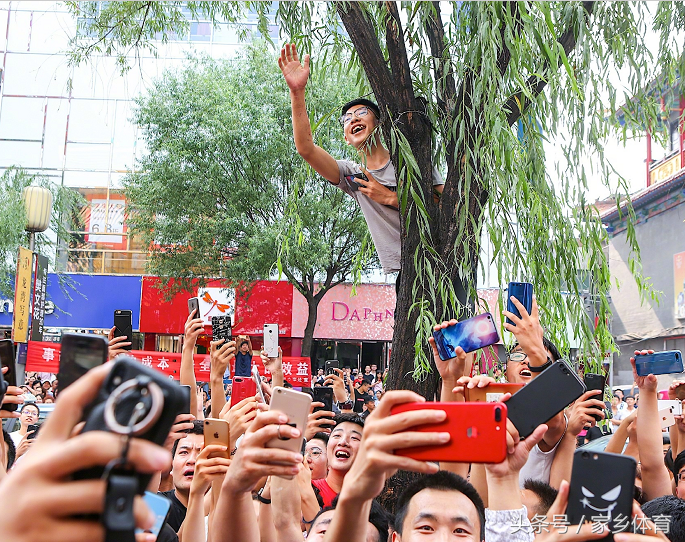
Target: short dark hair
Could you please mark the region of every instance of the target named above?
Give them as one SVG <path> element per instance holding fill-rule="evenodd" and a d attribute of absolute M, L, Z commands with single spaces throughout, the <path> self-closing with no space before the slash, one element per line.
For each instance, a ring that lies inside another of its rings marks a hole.
<path fill-rule="evenodd" d="M 24 404 L 23 404 L 20 410 L 20 415 L 27 407 L 31 406 L 36 408 L 38 412 L 39 417 L 40 415 L 40 409 L 37 403 L 33 402 L 29 402 Z"/>
<path fill-rule="evenodd" d="M 336 424 L 330 429 L 333 430 L 342 423 L 348 422 L 360 426 L 363 430 L 365 421 L 358 414 L 354 413 L 342 413 L 334 416 L 333 420 Z"/>
<path fill-rule="evenodd" d="M 187 434 L 191 434 L 204 435 L 204 425 L 202 420 L 193 420 L 193 428 L 183 431 L 183 432 Z M 177 450 L 178 444 L 181 439 L 177 439 L 174 443 L 172 449 L 172 458 L 174 457 Z"/>
<path fill-rule="evenodd" d="M 317 439 L 323 441 L 326 445 L 328 444 L 329 436 L 328 434 L 322 432 L 317 432 L 309 441 Z"/>
<path fill-rule="evenodd" d="M 673 495 L 666 495 L 651 500 L 642 505 L 642 509 L 645 515 L 652 519 L 657 516 L 670 516 L 669 529 L 664 533 L 671 542 L 680 542 L 685 540 L 685 501 Z"/>
<path fill-rule="evenodd" d="M 558 491 L 550 485 L 540 480 L 528 479 L 524 481 L 524 489 L 528 490 L 534 493 L 539 500 L 535 510 L 534 511 L 536 514 L 546 516 L 549 509 L 557 498 Z"/>
<path fill-rule="evenodd" d="M 14 463 L 16 458 L 16 447 L 11 437 L 8 432 L 3 429 L 2 430 L 4 442 L 7 444 L 7 461 L 4 467 L 6 471 L 10 470 Z"/>
<path fill-rule="evenodd" d="M 485 508 L 482 500 L 475 488 L 469 482 L 457 475 L 447 471 L 438 471 L 437 473 L 420 477 L 405 488 L 398 497 L 394 526 L 396 530 L 401 536 L 410 503 L 414 496 L 424 489 L 432 489 L 444 491 L 456 491 L 461 493 L 467 497 L 474 505 L 478 514 L 480 525 L 480 540 L 485 540 Z"/>
<path fill-rule="evenodd" d="M 683 451 L 678 454 L 673 462 L 673 473 L 676 478 L 676 485 L 678 484 L 678 480 L 677 476 L 679 471 L 685 467 L 685 451 Z"/>
<path fill-rule="evenodd" d="M 341 116 L 345 115 L 346 112 L 352 107 L 358 105 L 363 105 L 371 109 L 374 113 L 377 119 L 380 119 L 380 110 L 377 104 L 372 101 L 365 98 L 358 98 L 348 102 L 342 106 L 341 111 Z"/>
<path fill-rule="evenodd" d="M 376 529 L 378 533 L 378 542 L 388 542 L 390 520 L 390 516 L 381 505 L 374 501 L 372 501 L 368 522 L 372 524 Z M 338 496 L 336 496 L 329 507 L 325 507 L 320 510 L 312 521 L 307 534 L 309 534 L 319 518 L 322 514 L 336 509 L 338 502 Z"/>
<path fill-rule="evenodd" d="M 375 399 L 372 397 L 368 397 L 365 401 L 365 403 L 374 403 L 375 405 Z"/>

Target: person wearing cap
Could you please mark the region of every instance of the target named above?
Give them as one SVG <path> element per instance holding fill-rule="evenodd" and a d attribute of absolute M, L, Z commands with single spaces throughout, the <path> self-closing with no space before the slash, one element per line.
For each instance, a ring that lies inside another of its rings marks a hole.
<path fill-rule="evenodd" d="M 400 271 L 400 219 L 395 170 L 388 151 L 383 145 L 378 128 L 381 115 L 378 106 L 371 100 L 359 98 L 346 103 L 342 108 L 340 122 L 342 126 L 345 141 L 358 151 L 361 165 L 347 160 L 337 160 L 322 148 L 314 144 L 305 101 L 305 89 L 309 75 L 310 56 L 306 54 L 301 64 L 294 44 L 286 44 L 281 53 L 278 63 L 290 90 L 295 145 L 299 154 L 321 175 L 354 199 L 362 210 L 375 245 L 384 272 L 388 274 Z M 436 192 L 441 193 L 444 183 L 438 171 L 433 168 L 433 182 Z M 363 173 L 365 178 L 352 177 Z"/>

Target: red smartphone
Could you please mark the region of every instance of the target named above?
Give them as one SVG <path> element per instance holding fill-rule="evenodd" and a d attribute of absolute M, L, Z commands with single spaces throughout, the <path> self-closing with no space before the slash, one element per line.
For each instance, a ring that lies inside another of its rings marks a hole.
<path fill-rule="evenodd" d="M 408 448 L 396 450 L 394 454 L 424 461 L 479 463 L 499 463 L 505 459 L 507 451 L 506 442 L 507 407 L 502 403 L 424 402 L 402 404 L 392 408 L 391 413 L 395 414 L 408 411 L 429 409 L 436 410 L 444 410 L 447 414 L 446 419 L 441 423 L 412 427 L 408 431 L 433 432 L 450 432 L 451 440 L 445 445 Z"/>
<path fill-rule="evenodd" d="M 255 381 L 250 377 L 243 377 L 237 376 L 233 378 L 231 400 L 231 407 L 248 397 L 254 397 L 257 393 Z"/>

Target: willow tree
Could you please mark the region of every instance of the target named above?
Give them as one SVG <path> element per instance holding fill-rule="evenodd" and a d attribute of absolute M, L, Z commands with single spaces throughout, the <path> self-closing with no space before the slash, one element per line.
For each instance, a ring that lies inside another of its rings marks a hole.
<path fill-rule="evenodd" d="M 568 319 L 588 354 L 600 356 L 614 347 L 608 328 L 610 273 L 603 247 L 606 235 L 591 205 L 584 199 L 590 178 L 605 184 L 619 200 L 627 186 L 604 158 L 604 145 L 609 137 L 629 138 L 631 131 L 612 122 L 622 102 L 633 125 L 657 128 L 659 107 L 649 93 L 651 80 L 672 82 L 681 70 L 685 9 L 680 3 L 566 2 L 385 2 L 289 3 L 185 2 L 190 18 L 209 17 L 215 21 L 241 21 L 247 8 L 257 15 L 258 26 L 264 31 L 270 16 L 280 25 L 282 39 L 296 42 L 302 52 L 325 51 L 311 62 L 314 70 L 334 69 L 340 52 L 350 50 L 350 93 L 372 93 L 381 108 L 381 129 L 397 173 L 402 221 L 402 271 L 397 304 L 389 386 L 415 389 L 429 397 L 437 387 L 437 375 L 425 345 L 433 323 L 448 317 L 463 317 L 475 309 L 478 266 L 496 266 L 500 285 L 516 277 L 532 279 L 548 332 L 564 347 Z M 188 25 L 179 2 L 127 2 L 110 4 L 90 23 L 89 36 L 73 41 L 74 62 L 96 52 L 115 53 L 126 66 L 129 52 L 143 46 L 153 49 L 155 32 L 184 32 Z M 589 274 L 590 294 L 599 317 L 597 327 L 584 316 L 579 275 Z M 433 164 L 444 171 L 446 182 L 440 201 L 433 201 L 431 175 Z M 660 36 L 658 53 L 653 57 L 644 41 L 651 26 Z M 547 168 L 548 140 L 554 140 L 559 157 Z M 633 236 L 629 236 L 636 271 L 640 253 Z M 491 261 L 481 259 L 483 242 L 492 245 Z M 648 287 L 637 273 L 638 284 L 644 292 Z"/>

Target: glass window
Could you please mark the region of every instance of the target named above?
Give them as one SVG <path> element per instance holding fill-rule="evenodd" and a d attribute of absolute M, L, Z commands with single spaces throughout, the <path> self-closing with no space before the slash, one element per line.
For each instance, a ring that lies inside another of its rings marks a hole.
<path fill-rule="evenodd" d="M 208 22 L 192 22 L 190 25 L 190 41 L 209 41 L 211 37 L 212 23 Z"/>

